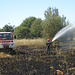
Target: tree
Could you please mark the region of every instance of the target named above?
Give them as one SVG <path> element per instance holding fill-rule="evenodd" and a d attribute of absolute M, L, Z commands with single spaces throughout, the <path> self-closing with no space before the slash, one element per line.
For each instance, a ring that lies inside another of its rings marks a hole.
<path fill-rule="evenodd" d="M 2 29 L 0 27 L 0 32 L 2 32 Z"/>
<path fill-rule="evenodd" d="M 27 18 L 24 20 L 20 26 L 26 27 L 30 28 L 32 24 L 36 18 L 34 17 L 30 17 L 28 18 Z"/>
<path fill-rule="evenodd" d="M 14 32 L 14 26 L 13 26 L 6 24 L 3 28 L 2 30 L 5 32 Z"/>
<path fill-rule="evenodd" d="M 22 23 L 23 24 L 19 24 L 21 25 L 15 29 L 16 31 L 17 38 L 27 38 L 40 37 L 42 36 L 41 31 L 42 33 L 41 29 L 42 31 L 42 25 L 41 24 L 42 20 L 40 19 L 38 19 L 34 17 L 28 17 L 30 18 L 26 18 Z"/>
<path fill-rule="evenodd" d="M 20 26 L 16 28 L 16 32 L 17 38 L 20 38 L 18 39 L 23 38 L 27 38 L 29 30 L 27 27 L 24 27 Z"/>
<path fill-rule="evenodd" d="M 50 19 L 54 16 L 59 16 L 59 14 L 58 9 L 54 8 L 54 9 L 49 7 L 47 10 L 47 12 L 46 10 L 44 14 L 46 19 Z"/>
<path fill-rule="evenodd" d="M 32 38 L 32 36 L 30 30 L 31 26 L 36 19 L 35 17 L 28 17 L 30 18 L 26 18 L 20 25 L 21 26 L 19 26 L 15 29 L 16 31 L 17 38 Z"/>
<path fill-rule="evenodd" d="M 45 16 L 45 20 L 43 22 L 43 35 L 45 38 L 49 38 L 54 36 L 59 30 L 65 26 L 66 26 L 66 17 L 62 16 L 64 17 L 59 16 L 59 14 L 58 9 L 54 8 L 55 9 L 51 8 L 48 8 L 47 12 L 46 10 L 44 14 Z"/>
<path fill-rule="evenodd" d="M 41 35 L 42 29 L 42 25 L 41 24 L 42 20 L 40 19 L 36 19 L 31 26 L 31 33 L 33 36 L 34 37 L 38 38 L 36 37 L 42 37 L 42 33 Z"/>

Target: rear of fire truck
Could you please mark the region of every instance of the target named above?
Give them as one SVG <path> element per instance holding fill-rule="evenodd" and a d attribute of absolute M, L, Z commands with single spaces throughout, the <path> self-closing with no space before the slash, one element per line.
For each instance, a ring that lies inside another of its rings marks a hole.
<path fill-rule="evenodd" d="M 9 32 L 0 32 L 0 49 L 6 49 L 13 50 L 14 46 L 13 33 Z"/>

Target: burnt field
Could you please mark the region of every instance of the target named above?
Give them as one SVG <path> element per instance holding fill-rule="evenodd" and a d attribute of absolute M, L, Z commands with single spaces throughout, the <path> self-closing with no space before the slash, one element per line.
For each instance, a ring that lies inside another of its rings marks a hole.
<path fill-rule="evenodd" d="M 59 44 L 54 44 L 51 48 L 51 54 L 47 54 L 46 50 L 46 46 L 44 45 L 36 45 L 38 46 L 32 45 L 19 45 L 19 46 L 17 45 L 14 49 L 13 51 L 3 50 L 0 51 L 4 53 L 4 55 L 0 56 L 0 75 L 56 75 L 57 71 L 58 72 L 62 73 L 59 75 L 75 75 L 75 51 L 74 47 L 70 47 L 69 45 L 70 49 L 69 47 L 67 52 L 67 47 L 63 45 L 62 46 Z M 6 55 L 7 53 L 7 57 Z"/>

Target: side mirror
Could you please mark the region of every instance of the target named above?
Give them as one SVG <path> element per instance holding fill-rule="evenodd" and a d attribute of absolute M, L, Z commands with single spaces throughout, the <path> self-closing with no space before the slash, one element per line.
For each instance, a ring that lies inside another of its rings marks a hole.
<path fill-rule="evenodd" d="M 14 39 L 16 39 L 16 35 L 14 35 Z"/>

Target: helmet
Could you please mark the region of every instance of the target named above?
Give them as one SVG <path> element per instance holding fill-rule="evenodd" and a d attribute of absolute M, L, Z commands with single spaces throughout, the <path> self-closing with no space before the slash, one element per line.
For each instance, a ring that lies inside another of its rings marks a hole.
<path fill-rule="evenodd" d="M 51 41 L 49 39 L 46 41 Z"/>

